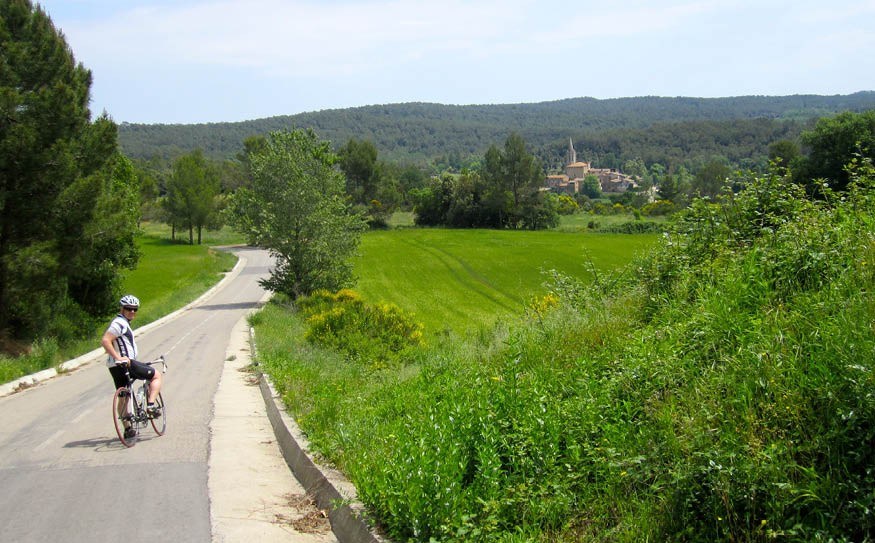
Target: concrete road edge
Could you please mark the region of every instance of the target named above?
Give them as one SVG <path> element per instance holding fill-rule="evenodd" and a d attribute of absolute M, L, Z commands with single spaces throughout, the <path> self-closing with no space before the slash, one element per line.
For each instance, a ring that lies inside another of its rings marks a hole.
<path fill-rule="evenodd" d="M 309 495 L 315 499 L 320 509 L 327 510 L 332 530 L 340 543 L 383 543 L 389 541 L 375 532 L 367 520 L 363 506 L 356 498 L 355 487 L 338 471 L 318 464 L 308 452 L 309 448 L 307 440 L 295 422 L 285 411 L 281 404 L 281 400 L 268 376 L 260 371 L 257 371 L 261 393 L 267 409 L 267 414 L 272 426 L 283 456 L 291 471 Z M 257 363 L 257 351 L 255 347 L 254 333 L 250 327 L 251 351 L 254 359 Z"/>

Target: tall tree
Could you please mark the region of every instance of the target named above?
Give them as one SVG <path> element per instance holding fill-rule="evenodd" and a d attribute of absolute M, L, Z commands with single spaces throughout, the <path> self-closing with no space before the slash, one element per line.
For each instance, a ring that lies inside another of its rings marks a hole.
<path fill-rule="evenodd" d="M 509 217 L 513 216 L 513 196 L 505 179 L 503 159 L 502 153 L 495 145 L 491 145 L 485 154 L 481 171 L 481 178 L 484 185 L 483 206 L 484 222 L 493 227 L 504 227 L 509 221 Z"/>
<path fill-rule="evenodd" d="M 116 275 L 118 266 L 131 266 L 136 260 L 128 243 L 137 218 L 136 193 L 124 187 L 136 181 L 116 166 L 117 127 L 105 114 L 92 123 L 89 109 L 91 74 L 73 55 L 62 35 L 43 10 L 27 0 L 0 1 L 0 336 L 27 339 L 41 335 L 68 336 L 89 326 L 89 318 L 108 309 L 101 306 L 117 286 Z M 127 205 L 133 193 L 133 207 Z M 95 228 L 98 223 L 110 229 Z"/>
<path fill-rule="evenodd" d="M 810 185 L 809 189 L 816 188 L 811 184 L 819 179 L 828 179 L 833 187 L 842 190 L 848 185 L 849 175 L 845 168 L 857 154 L 870 158 L 875 160 L 875 109 L 862 113 L 845 112 L 833 117 L 820 119 L 813 130 L 802 133 L 802 141 L 809 151 L 807 158 L 795 177 L 799 182 Z"/>
<path fill-rule="evenodd" d="M 268 279 L 262 281 L 263 286 L 271 291 L 284 293 L 294 299 L 321 288 L 333 290 L 349 285 L 353 280 L 350 258 L 357 250 L 361 233 L 367 227 L 364 218 L 350 208 L 345 195 L 343 176 L 334 166 L 338 158 L 332 153 L 328 142 L 319 141 L 312 131 L 295 130 L 271 133 L 265 147 L 250 156 L 252 185 L 237 191 L 232 199 L 231 214 L 236 225 L 254 243 L 267 248 L 276 259 L 276 266 Z"/>
<path fill-rule="evenodd" d="M 339 166 L 346 176 L 346 189 L 353 202 L 368 216 L 371 227 L 385 227 L 391 214 L 397 207 L 401 200 L 399 179 L 395 168 L 378 160 L 378 151 L 371 141 L 362 141 L 351 138 L 338 152 Z"/>
<path fill-rule="evenodd" d="M 523 197 L 530 195 L 532 191 L 539 188 L 543 180 L 543 169 L 536 158 L 525 150 L 525 142 L 519 134 L 513 132 L 506 140 L 502 159 L 504 175 L 512 193 L 515 207 L 520 208 Z"/>
<path fill-rule="evenodd" d="M 217 214 L 217 200 L 220 190 L 220 177 L 215 167 L 208 163 L 200 149 L 180 157 L 174 162 L 172 174 L 168 180 L 166 203 L 168 213 L 174 227 L 179 226 L 189 228 L 189 243 L 194 245 L 194 231 L 197 230 L 197 243 L 201 244 L 203 228 L 214 224 Z"/>
<path fill-rule="evenodd" d="M 728 165 L 726 160 L 721 158 L 713 158 L 702 167 L 696 174 L 693 180 L 692 189 L 698 196 L 712 198 L 716 197 L 727 183 L 732 171 Z"/>
<path fill-rule="evenodd" d="M 523 138 L 517 133 L 513 133 L 506 139 L 503 151 L 493 145 L 486 151 L 480 176 L 484 185 L 483 204 L 483 212 L 488 224 L 493 227 L 530 228 L 532 223 L 531 217 L 541 216 L 532 209 L 541 207 L 545 201 L 537 194 L 543 182 L 543 169 L 539 160 L 534 156 L 527 152 Z"/>
<path fill-rule="evenodd" d="M 379 170 L 377 166 L 378 152 L 375 145 L 370 141 L 351 138 L 338 152 L 339 166 L 346 176 L 346 182 L 347 191 L 355 203 L 366 204 L 371 200 L 376 198 L 377 188 L 379 184 Z"/>
<path fill-rule="evenodd" d="M 583 182 L 580 188 L 580 192 L 584 195 L 592 199 L 597 199 L 602 197 L 601 185 L 597 176 L 593 174 L 587 174 L 584 178 Z"/>

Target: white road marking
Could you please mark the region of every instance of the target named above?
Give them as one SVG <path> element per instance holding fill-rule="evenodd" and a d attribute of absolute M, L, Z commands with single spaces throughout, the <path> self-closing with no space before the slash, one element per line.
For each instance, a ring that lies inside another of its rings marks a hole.
<path fill-rule="evenodd" d="M 71 421 L 71 422 L 75 424 L 82 420 L 89 415 L 94 411 L 94 407 L 92 407 L 84 410 Z"/>
<path fill-rule="evenodd" d="M 62 429 L 57 431 L 48 438 L 34 448 L 34 452 L 40 451 L 47 446 L 53 441 L 59 437 L 66 431 Z"/>

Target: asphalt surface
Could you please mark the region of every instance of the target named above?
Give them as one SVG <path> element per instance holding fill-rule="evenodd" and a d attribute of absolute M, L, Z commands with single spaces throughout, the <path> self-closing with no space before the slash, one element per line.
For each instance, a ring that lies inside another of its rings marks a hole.
<path fill-rule="evenodd" d="M 219 511 L 211 501 L 211 494 L 241 483 L 232 478 L 223 483 L 217 467 L 229 472 L 236 466 L 261 465 L 261 455 L 277 455 L 269 436 L 254 439 L 223 423 L 215 426 L 214 415 L 223 410 L 225 420 L 239 418 L 249 428 L 262 415 L 241 403 L 246 382 L 221 377 L 242 347 L 230 341 L 246 315 L 257 308 L 266 295 L 257 280 L 269 274 L 270 259 L 266 251 L 244 248 L 235 249 L 242 263 L 207 296 L 171 317 L 139 329 L 133 320 L 141 360 L 165 355 L 169 366 L 162 391 L 166 404 L 168 428 L 164 436 L 158 437 L 147 427 L 134 447 L 127 449 L 118 441 L 112 422 L 111 403 L 113 385 L 101 354 L 72 371 L 40 382 L 25 390 L 0 397 L 0 540 L 20 542 L 65 541 L 228 541 L 263 540 L 250 534 L 264 532 L 264 524 L 283 524 L 283 533 L 293 533 L 289 520 L 295 512 L 272 512 L 253 521 L 254 509 L 266 510 L 265 503 L 277 501 L 275 496 L 263 496 L 260 489 L 248 494 L 257 505 L 231 505 L 218 499 Z M 210 465 L 214 431 L 224 436 L 223 463 Z M 285 506 L 303 491 L 285 478 L 280 483 Z M 280 475 L 290 476 L 283 463 L 267 462 Z M 254 531 L 240 528 L 240 524 L 263 524 Z M 220 381 L 226 382 L 218 396 Z"/>

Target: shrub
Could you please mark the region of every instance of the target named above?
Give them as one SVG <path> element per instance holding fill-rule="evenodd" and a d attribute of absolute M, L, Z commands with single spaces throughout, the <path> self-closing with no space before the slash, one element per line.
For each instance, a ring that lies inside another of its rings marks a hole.
<path fill-rule="evenodd" d="M 679 206 L 670 200 L 658 200 L 645 204 L 641 209 L 641 214 L 648 216 L 661 216 L 668 215 L 679 210 Z"/>
<path fill-rule="evenodd" d="M 413 321 L 409 315 L 393 304 L 383 303 L 368 305 L 353 290 L 343 289 L 334 293 L 320 290 L 298 302 L 298 307 L 305 316 L 308 328 L 305 334 L 306 340 L 339 350 L 354 360 L 363 362 L 373 368 L 383 367 L 395 360 L 407 349 L 422 344 L 422 325 Z"/>
<path fill-rule="evenodd" d="M 661 224 L 656 222 L 650 221 L 634 220 L 608 226 L 600 230 L 601 232 L 608 233 L 638 234 L 642 233 L 663 232 L 666 228 Z"/>

